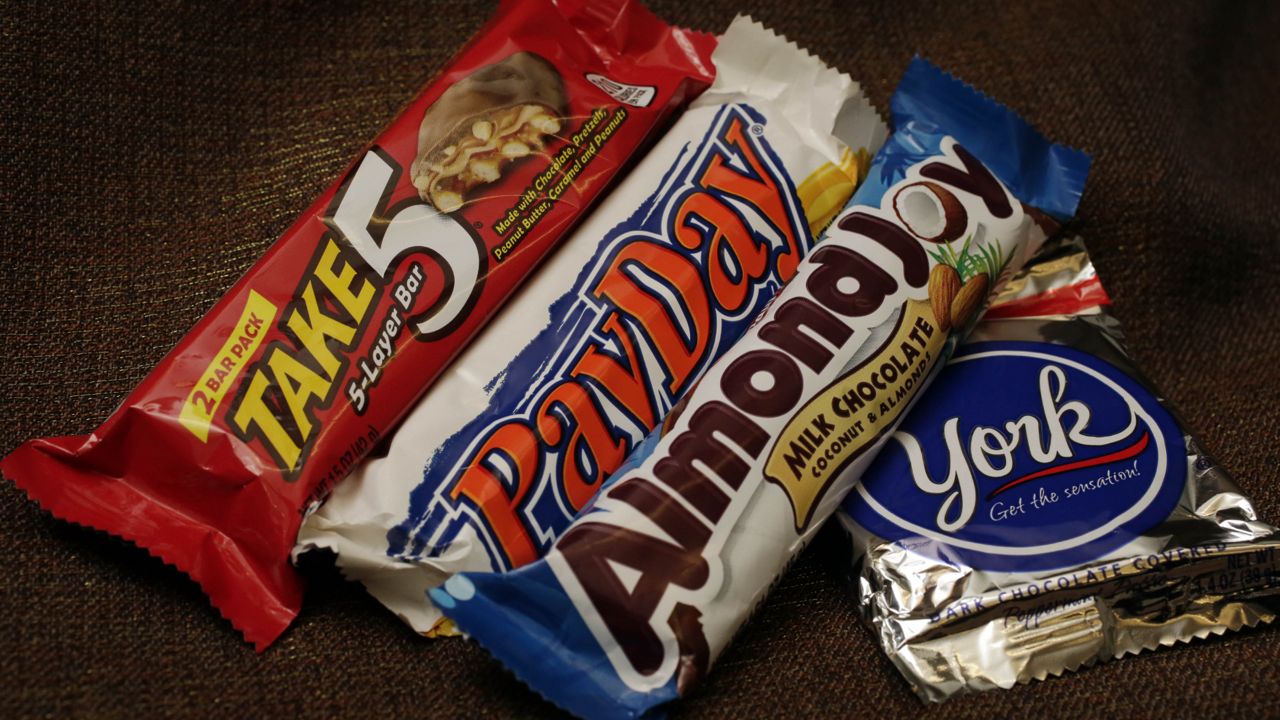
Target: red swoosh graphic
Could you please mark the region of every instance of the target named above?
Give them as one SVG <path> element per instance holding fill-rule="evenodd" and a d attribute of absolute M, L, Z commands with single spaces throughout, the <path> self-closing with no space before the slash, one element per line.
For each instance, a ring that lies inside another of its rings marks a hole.
<path fill-rule="evenodd" d="M 1059 466 L 1044 469 L 1011 481 L 988 494 L 986 500 L 990 500 L 997 495 L 1017 486 L 1038 478 L 1127 459 L 1142 453 L 1150 442 L 1150 432 L 1144 432 L 1141 438 L 1129 447 L 1104 455 Z"/>

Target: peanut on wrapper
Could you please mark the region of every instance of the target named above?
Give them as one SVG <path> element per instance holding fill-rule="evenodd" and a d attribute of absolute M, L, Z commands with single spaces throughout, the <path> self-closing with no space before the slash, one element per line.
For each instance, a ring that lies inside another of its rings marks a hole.
<path fill-rule="evenodd" d="M 544 149 L 546 139 L 560 131 L 566 109 L 566 99 L 562 78 L 552 65 L 534 53 L 522 51 L 476 71 L 449 87 L 424 114 L 418 138 L 418 154 L 411 167 L 411 180 L 423 199 L 444 212 L 453 212 L 461 207 L 468 193 L 476 187 L 497 181 L 506 165 Z"/>

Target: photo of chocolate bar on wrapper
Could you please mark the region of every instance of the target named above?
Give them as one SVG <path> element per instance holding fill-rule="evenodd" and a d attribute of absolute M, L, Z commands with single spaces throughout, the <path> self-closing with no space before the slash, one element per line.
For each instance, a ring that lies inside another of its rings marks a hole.
<path fill-rule="evenodd" d="M 443 212 L 453 212 L 462 206 L 468 193 L 476 187 L 497 181 L 506 166 L 543 149 L 547 137 L 560 131 L 566 108 L 566 97 L 562 78 L 556 69 L 539 55 L 526 51 L 516 53 L 497 63 L 481 68 L 449 88 L 424 113 L 418 137 L 418 154 L 411 167 L 411 180 L 423 199 Z"/>

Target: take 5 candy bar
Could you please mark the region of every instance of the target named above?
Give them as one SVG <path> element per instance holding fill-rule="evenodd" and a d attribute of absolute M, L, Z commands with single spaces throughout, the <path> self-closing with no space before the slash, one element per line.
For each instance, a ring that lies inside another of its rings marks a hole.
<path fill-rule="evenodd" d="M 1020 267 L 1051 230 L 1074 213 L 1089 164 L 1087 156 L 1046 141 L 1013 113 L 920 59 L 912 62 L 891 102 L 894 131 L 876 157 L 866 180 L 792 278 L 732 348 L 715 362 L 659 431 L 651 435 L 539 561 L 509 573 L 462 573 L 431 593 L 446 615 L 543 696 L 583 717 L 634 717 L 660 713 L 663 705 L 688 692 L 708 670 L 775 581 L 858 480 L 916 398 L 930 384 L 985 305 L 988 292 Z"/>
<path fill-rule="evenodd" d="M 299 552 L 321 547 L 337 553 L 337 565 L 420 633 L 447 631 L 426 592 L 461 570 L 509 570 L 540 558 L 629 453 L 743 332 L 809 252 L 816 236 L 846 203 L 887 131 L 854 82 L 751 21 L 740 17 L 721 38 L 714 54 L 716 81 L 424 397 L 393 437 L 387 455 L 362 464 L 303 525 L 298 537 Z"/>
<path fill-rule="evenodd" d="M 922 700 L 939 702 L 960 692 L 1004 688 L 1125 655 L 1274 620 L 1280 605 L 1280 533 L 1258 518 L 1249 499 L 1185 428 L 1134 365 L 1082 242 L 1072 239 L 1052 245 L 1008 285 L 927 396 L 913 409 L 839 511 L 852 548 L 851 587 L 886 652 Z"/>
<path fill-rule="evenodd" d="M 303 515 L 387 433 L 461 348 L 679 110 L 711 82 L 713 37 L 667 26 L 633 0 L 503 0 L 497 13 L 335 183 L 323 193 L 95 432 L 87 436 L 38 439 L 23 445 L 2 461 L 5 474 L 54 515 L 129 539 L 196 579 L 216 607 L 261 650 L 274 640 L 298 612 L 302 585 L 288 561 Z"/>

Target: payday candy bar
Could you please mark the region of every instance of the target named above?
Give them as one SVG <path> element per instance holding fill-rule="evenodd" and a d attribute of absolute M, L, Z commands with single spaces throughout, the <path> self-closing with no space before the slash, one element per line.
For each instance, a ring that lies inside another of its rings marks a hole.
<path fill-rule="evenodd" d="M 994 301 L 988 314 L 940 376 L 936 386 L 911 412 L 841 507 L 839 517 L 852 543 L 851 586 L 884 649 L 921 699 L 938 702 L 961 692 L 1005 688 L 1121 656 L 1274 620 L 1280 607 L 1280 533 L 1259 520 L 1250 501 L 1185 428 L 1134 365 L 1082 242 L 1074 238 L 1049 245 Z"/>
<path fill-rule="evenodd" d="M 393 437 L 386 455 L 364 463 L 302 524 L 298 552 L 319 548 L 336 552 L 338 567 L 421 633 L 447 631 L 426 592 L 459 571 L 511 569 L 540 558 L 622 461 L 742 332 L 809 252 L 817 235 L 843 207 L 887 131 L 854 82 L 754 23 L 740 18 L 721 38 L 713 57 L 717 80 L 548 262 L 427 393 Z"/>
<path fill-rule="evenodd" d="M 308 209 L 92 435 L 31 440 L 2 461 L 5 474 L 55 516 L 120 535 L 188 573 L 246 638 L 262 650 L 284 630 L 299 609 L 302 584 L 288 561 L 302 516 L 390 430 L 435 377 L 588 209 L 675 112 L 710 84 L 712 37 L 667 26 L 633 0 L 506 0 L 487 24 L 334 184 Z"/>
<path fill-rule="evenodd" d="M 873 161 L 866 181 L 787 284 L 739 341 L 710 368 L 659 433 L 652 435 L 539 561 L 508 574 L 462 573 L 431 593 L 446 615 L 540 693 L 571 712 L 588 717 L 633 717 L 659 713 L 663 704 L 687 693 L 711 666 L 778 577 L 850 490 L 912 402 L 932 380 L 986 303 L 988 291 L 1021 266 L 1057 223 L 1073 215 L 1090 162 L 1083 154 L 1047 142 L 1016 115 L 920 59 L 912 62 L 892 100 L 893 133 Z"/>

